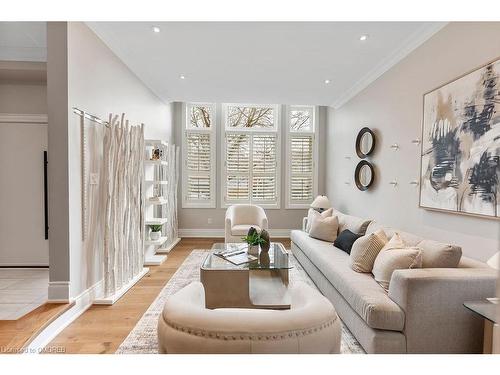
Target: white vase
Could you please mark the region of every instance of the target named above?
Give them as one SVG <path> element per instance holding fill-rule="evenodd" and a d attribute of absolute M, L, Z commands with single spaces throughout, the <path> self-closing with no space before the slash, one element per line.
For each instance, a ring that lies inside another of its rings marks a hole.
<path fill-rule="evenodd" d="M 256 256 L 260 255 L 259 254 L 259 245 L 248 245 L 248 254 Z"/>
<path fill-rule="evenodd" d="M 161 235 L 161 231 L 153 232 L 152 230 L 150 233 L 150 239 L 154 241 L 155 241 L 159 239 Z"/>

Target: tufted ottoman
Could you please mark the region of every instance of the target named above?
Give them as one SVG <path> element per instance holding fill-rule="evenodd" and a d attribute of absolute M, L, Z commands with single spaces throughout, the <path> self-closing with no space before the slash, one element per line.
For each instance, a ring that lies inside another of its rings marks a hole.
<path fill-rule="evenodd" d="M 291 310 L 240 309 L 230 308 L 206 309 L 203 285 L 199 282 L 194 282 L 168 298 L 158 322 L 159 353 L 330 353 L 340 353 L 341 327 L 340 321 L 331 303 L 317 291 L 304 283 L 296 283 L 291 286 Z"/>

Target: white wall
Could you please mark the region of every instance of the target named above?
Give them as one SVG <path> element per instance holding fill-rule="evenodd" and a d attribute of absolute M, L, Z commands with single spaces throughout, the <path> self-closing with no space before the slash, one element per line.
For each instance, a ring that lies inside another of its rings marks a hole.
<path fill-rule="evenodd" d="M 219 125 L 217 129 L 216 174 L 216 202 L 217 208 L 212 209 L 202 208 L 198 209 L 188 208 L 182 208 L 182 167 L 180 168 L 179 189 L 178 188 L 179 226 L 180 229 L 201 229 L 205 230 L 210 229 L 219 231 L 224 229 L 224 221 L 226 208 L 221 208 L 221 198 L 220 194 L 221 184 L 222 161 L 221 152 L 221 130 Z M 301 209 L 285 209 L 285 201 L 286 187 L 285 170 L 287 154 L 285 139 L 285 131 L 284 126 L 280 125 L 281 135 L 281 209 L 266 209 L 270 229 L 297 229 L 302 227 L 302 218 L 307 215 L 307 210 Z M 319 156 L 318 193 L 323 194 L 325 190 L 325 167 L 326 159 L 325 154 L 326 114 L 326 107 L 320 107 L 319 116 Z M 175 141 L 177 145 L 182 145 L 182 132 L 184 128 L 182 121 L 182 103 L 177 102 L 174 106 Z M 218 105 L 217 117 L 218 117 L 217 123 L 220 123 L 221 106 Z M 213 223 L 208 223 L 209 217 Z"/>
<path fill-rule="evenodd" d="M 0 113 L 33 114 L 47 114 L 47 89 L 46 85 L 41 85 L 26 83 L 14 83 L 0 83 Z"/>
<path fill-rule="evenodd" d="M 328 119 L 327 161 L 327 193 L 333 204 L 340 209 L 351 214 L 374 219 L 386 224 L 433 239 L 454 243 L 462 246 L 465 255 L 482 260 L 486 259 L 499 249 L 500 221 L 429 211 L 418 207 L 418 189 L 408 183 L 419 178 L 420 156 L 420 147 L 410 143 L 414 139 L 421 137 L 422 106 L 423 94 L 495 58 L 500 56 L 500 44 L 492 35 L 500 35 L 500 23 L 452 23 L 443 29 L 354 98 L 337 110 L 330 109 Z M 377 146 L 372 160 L 376 168 L 377 181 L 371 190 L 364 192 L 358 191 L 353 183 L 354 169 L 358 160 L 354 147 L 357 133 L 364 125 L 372 128 L 377 134 Z M 397 142 L 401 147 L 400 151 L 392 151 L 389 146 Z M 389 183 L 394 178 L 400 183 L 395 189 Z M 352 156 L 350 161 L 344 156 Z"/>
<path fill-rule="evenodd" d="M 124 112 L 132 124 L 145 123 L 145 138 L 158 138 L 172 140 L 172 106 L 161 101 L 138 79 L 84 23 L 71 22 L 66 24 L 67 28 L 67 104 L 62 103 L 66 114 L 68 157 L 69 162 L 67 178 L 69 182 L 68 194 L 70 267 L 70 297 L 77 296 L 100 280 L 102 276 L 92 262 L 93 254 L 85 254 L 82 244 L 81 225 L 81 146 L 79 117 L 71 111 L 76 107 L 107 120 L 109 113 L 120 114 Z M 51 28 L 57 26 L 49 22 L 49 46 L 50 48 Z M 53 62 L 49 47 L 48 70 Z M 49 107 L 49 144 L 51 120 Z M 49 74 L 48 81 L 49 86 L 51 78 Z M 64 195 L 59 199 L 67 199 Z M 64 33 L 64 29 L 58 31 Z M 96 253 L 101 249 L 95 249 Z"/>

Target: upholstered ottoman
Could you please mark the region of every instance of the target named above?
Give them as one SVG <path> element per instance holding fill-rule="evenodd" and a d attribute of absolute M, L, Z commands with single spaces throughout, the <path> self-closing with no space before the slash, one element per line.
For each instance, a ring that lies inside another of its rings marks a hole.
<path fill-rule="evenodd" d="M 226 308 L 209 310 L 205 308 L 205 302 L 203 285 L 199 282 L 194 282 L 168 298 L 158 322 L 159 353 L 340 353 L 341 327 L 340 321 L 331 303 L 317 291 L 304 283 L 296 283 L 291 286 L 291 309 L 287 310 L 242 309 Z"/>

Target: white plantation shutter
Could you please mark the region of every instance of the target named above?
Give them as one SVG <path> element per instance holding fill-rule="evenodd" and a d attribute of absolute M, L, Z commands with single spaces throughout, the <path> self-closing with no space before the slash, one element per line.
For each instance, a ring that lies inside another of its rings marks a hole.
<path fill-rule="evenodd" d="M 231 202 L 244 202 L 249 200 L 249 182 L 250 160 L 250 136 L 245 134 L 226 134 L 226 171 L 227 175 L 226 188 L 226 201 Z"/>
<path fill-rule="evenodd" d="M 292 135 L 290 138 L 290 173 L 291 177 L 290 182 L 290 201 L 297 202 L 310 201 L 313 197 L 313 136 L 309 135 L 305 136 L 296 136 Z"/>
<path fill-rule="evenodd" d="M 185 111 L 185 127 L 183 139 L 183 155 L 184 159 L 183 170 L 183 207 L 203 208 L 206 207 L 215 207 L 215 131 L 215 127 L 212 122 L 215 115 L 215 106 L 208 104 L 187 104 Z"/>
<path fill-rule="evenodd" d="M 287 174 L 288 178 L 287 191 L 287 208 L 304 208 L 309 206 L 316 194 L 316 178 L 317 168 L 315 159 L 316 151 L 315 133 L 316 127 L 314 123 L 316 116 L 314 115 L 315 111 L 313 107 L 299 106 L 301 107 L 290 107 L 289 114 L 289 122 L 287 130 L 288 138 L 287 144 L 288 148 Z M 297 127 L 297 115 L 298 111 L 303 116 L 299 117 L 303 124 L 308 124 L 307 126 Z M 311 117 L 307 119 L 304 114 Z"/>
<path fill-rule="evenodd" d="M 253 163 L 252 192 L 252 197 L 253 201 L 272 202 L 276 201 L 277 197 L 276 174 L 277 174 L 276 145 L 276 135 L 254 135 L 253 138 L 252 159 Z"/>

